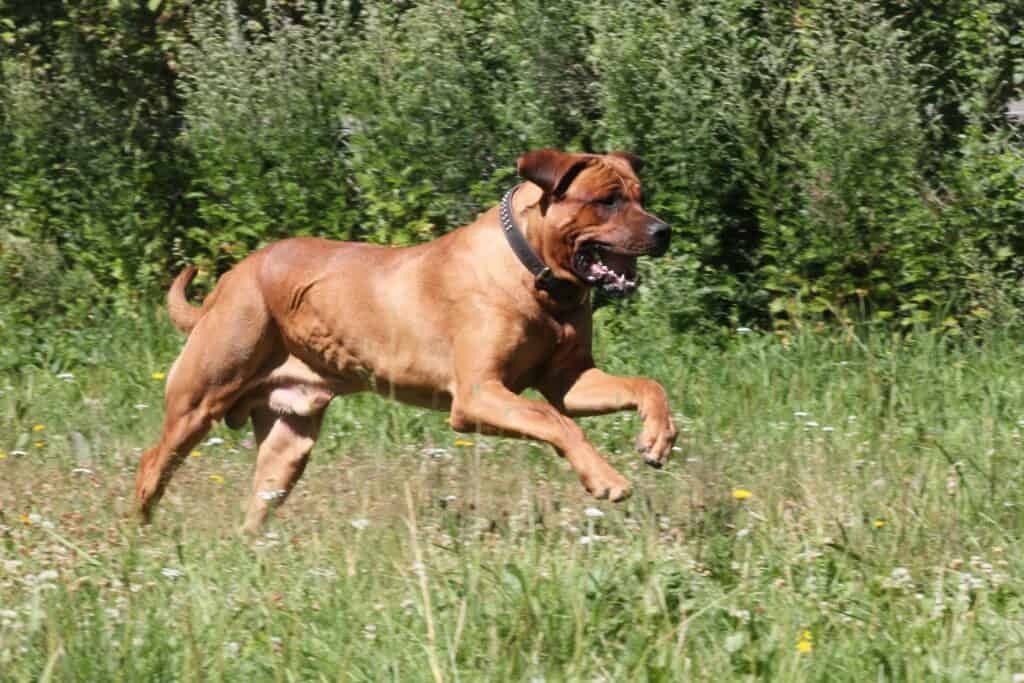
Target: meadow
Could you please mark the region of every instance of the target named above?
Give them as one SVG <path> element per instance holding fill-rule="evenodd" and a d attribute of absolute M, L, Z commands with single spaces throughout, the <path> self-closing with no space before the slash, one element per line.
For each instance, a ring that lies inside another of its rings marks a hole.
<path fill-rule="evenodd" d="M 641 330 L 612 334 L 598 321 L 598 362 L 613 372 L 652 375 L 668 387 L 682 434 L 673 461 L 662 471 L 649 470 L 631 449 L 639 418 L 626 414 L 585 419 L 587 433 L 635 485 L 635 496 L 619 506 L 588 498 L 568 468 L 549 448 L 512 440 L 456 436 L 443 416 L 363 396 L 335 401 L 305 478 L 265 534 L 250 540 L 237 534 L 253 471 L 252 433 L 217 427 L 178 472 L 152 526 L 140 529 L 131 514 L 131 487 L 139 452 L 155 438 L 161 419 L 162 378 L 182 341 L 163 316 L 146 314 L 117 319 L 82 368 L 22 369 L 0 375 L 0 678 L 5 681 L 725 681 L 1020 681 L 1024 672 L 1024 572 L 1021 441 L 1024 434 L 1024 349 L 1013 331 L 994 330 L 972 340 L 931 331 L 805 327 L 786 336 L 741 328 L 712 341 Z"/>

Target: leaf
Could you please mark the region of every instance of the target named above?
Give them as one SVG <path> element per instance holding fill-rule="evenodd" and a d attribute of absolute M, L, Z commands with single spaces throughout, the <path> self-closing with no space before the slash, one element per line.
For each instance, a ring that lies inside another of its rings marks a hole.
<path fill-rule="evenodd" d="M 147 4 L 147 8 L 148 8 L 150 12 L 154 12 L 155 13 L 160 6 L 163 0 L 148 0 Z"/>

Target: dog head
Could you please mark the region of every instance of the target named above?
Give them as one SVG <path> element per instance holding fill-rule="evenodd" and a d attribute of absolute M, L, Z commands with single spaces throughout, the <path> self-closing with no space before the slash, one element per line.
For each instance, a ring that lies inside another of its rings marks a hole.
<path fill-rule="evenodd" d="M 600 288 L 608 295 L 621 296 L 633 293 L 638 283 L 636 264 L 639 256 L 662 256 L 668 248 L 671 232 L 669 226 L 643 209 L 641 186 L 636 174 L 642 165 L 639 157 L 617 152 L 604 155 L 567 153 L 545 149 L 527 153 L 518 160 L 517 169 L 520 176 L 538 186 L 543 191 L 536 206 L 540 219 L 530 218 L 530 241 L 536 241 L 541 256 L 558 278 L 575 280 L 587 286 Z M 534 232 L 534 220 L 540 220 L 541 230 Z"/>

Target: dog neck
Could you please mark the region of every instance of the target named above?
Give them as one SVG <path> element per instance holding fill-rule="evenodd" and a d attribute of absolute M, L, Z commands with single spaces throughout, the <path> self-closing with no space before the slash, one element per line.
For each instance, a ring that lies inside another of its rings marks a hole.
<path fill-rule="evenodd" d="M 524 267 L 533 275 L 535 288 L 540 292 L 546 293 L 560 307 L 581 305 L 586 299 L 588 289 L 568 280 L 557 278 L 549 267 L 530 244 L 526 234 L 516 225 L 513 199 L 520 186 L 516 185 L 504 195 L 500 205 L 499 214 L 502 231 L 510 247 Z"/>

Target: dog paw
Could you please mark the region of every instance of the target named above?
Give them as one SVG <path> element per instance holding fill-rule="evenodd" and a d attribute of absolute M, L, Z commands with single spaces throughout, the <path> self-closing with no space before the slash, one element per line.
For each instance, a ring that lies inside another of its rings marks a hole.
<path fill-rule="evenodd" d="M 652 421 L 645 423 L 644 429 L 637 441 L 636 449 L 643 457 L 646 464 L 657 469 L 661 469 L 668 460 L 677 437 L 677 431 L 671 419 L 667 418 L 662 424 L 656 424 Z"/>
<path fill-rule="evenodd" d="M 626 478 L 612 470 L 611 472 L 583 479 L 584 486 L 591 495 L 598 499 L 605 499 L 615 502 L 625 501 L 632 495 L 632 486 Z"/>

